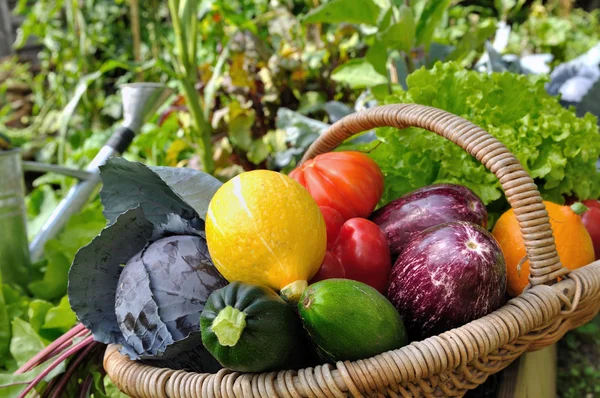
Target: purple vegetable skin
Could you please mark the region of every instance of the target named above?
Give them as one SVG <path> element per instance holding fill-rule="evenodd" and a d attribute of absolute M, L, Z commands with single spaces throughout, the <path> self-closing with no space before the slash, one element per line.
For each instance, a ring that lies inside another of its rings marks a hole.
<path fill-rule="evenodd" d="M 455 221 L 468 221 L 485 227 L 487 223 L 487 209 L 478 197 L 467 187 L 451 184 L 435 184 L 410 192 L 395 200 L 373 213 L 370 219 L 379 226 L 388 238 L 391 254 L 394 259 L 398 257 L 410 239 L 427 228 L 444 223 Z"/>
<path fill-rule="evenodd" d="M 410 241 L 392 269 L 391 280 L 387 295 L 401 315 L 412 339 L 422 339 L 457 327 L 483 316 L 499 308 L 505 302 L 506 268 L 501 250 L 494 237 L 481 226 L 466 222 L 451 222 L 427 229 Z"/>

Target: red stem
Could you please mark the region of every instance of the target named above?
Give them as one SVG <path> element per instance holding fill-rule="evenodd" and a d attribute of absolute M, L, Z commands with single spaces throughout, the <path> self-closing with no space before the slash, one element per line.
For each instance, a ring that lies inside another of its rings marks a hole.
<path fill-rule="evenodd" d="M 64 352 L 53 362 L 41 373 L 36 377 L 18 397 L 19 398 L 25 398 L 28 393 L 41 381 L 55 368 L 67 358 L 93 342 L 93 336 L 89 336 L 69 349 Z"/>
<path fill-rule="evenodd" d="M 52 398 L 60 398 L 63 391 L 62 391 L 69 381 L 69 380 L 76 371 L 78 366 L 86 357 L 97 345 L 98 343 L 94 342 L 90 344 L 82 351 L 77 356 L 68 366 L 68 368 L 62 377 L 53 394 L 52 393 Z"/>
<path fill-rule="evenodd" d="M 91 373 L 90 375 L 88 375 L 84 382 L 83 381 L 80 395 L 80 398 L 86 398 L 90 389 L 91 385 L 93 381 L 93 377 Z"/>
<path fill-rule="evenodd" d="M 28 361 L 16 371 L 15 370 L 14 374 L 21 374 L 27 372 L 48 356 L 48 353 L 52 352 L 57 347 L 62 345 L 66 341 L 67 341 L 77 334 L 86 329 L 82 324 L 78 324 L 66 333 L 37 354 Z"/>
<path fill-rule="evenodd" d="M 49 383 L 47 387 L 44 391 L 42 395 L 42 398 L 47 398 L 52 391 L 55 387 L 59 379 L 58 378 L 53 378 Z"/>
<path fill-rule="evenodd" d="M 81 337 L 87 337 L 90 335 L 90 331 L 84 330 L 72 337 L 72 339 L 66 341 L 58 347 L 54 349 L 49 353 L 47 355 L 42 361 L 39 361 L 39 363 L 42 363 L 46 361 L 46 360 L 55 356 L 66 349 L 67 348 L 74 343 L 74 339 Z"/>

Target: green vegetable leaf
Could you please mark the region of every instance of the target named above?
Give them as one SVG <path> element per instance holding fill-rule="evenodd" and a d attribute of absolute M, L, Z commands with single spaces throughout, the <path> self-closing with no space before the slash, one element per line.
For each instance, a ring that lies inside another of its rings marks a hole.
<path fill-rule="evenodd" d="M 94 334 L 95 340 L 105 343 L 124 343 L 123 335 L 117 323 L 114 304 L 117 285 L 122 268 L 129 260 L 145 246 L 152 235 L 153 224 L 145 217 L 141 209 L 137 207 L 119 216 L 115 222 L 107 227 L 89 244 L 77 252 L 69 273 L 68 297 L 71 301 L 73 309 L 82 323 Z"/>
<path fill-rule="evenodd" d="M 378 5 L 372 0 L 331 0 L 310 11 L 303 19 L 303 24 L 326 23 L 348 23 L 361 24 L 376 25 L 381 11 Z"/>
<path fill-rule="evenodd" d="M 440 0 L 438 1 L 428 1 L 425 6 L 421 14 L 416 27 L 416 44 L 420 44 L 424 45 L 426 51 L 428 50 L 435 30 L 442 18 L 445 12 L 451 4 L 451 0 Z"/>
<path fill-rule="evenodd" d="M 402 5 L 399 11 L 399 19 L 397 23 L 393 25 L 382 34 L 381 40 L 384 45 L 388 47 L 396 47 L 405 52 L 409 52 L 413 48 L 416 32 L 416 27 L 414 17 L 410 7 Z"/>
<path fill-rule="evenodd" d="M 44 323 L 48 312 L 53 306 L 53 304 L 44 300 L 36 299 L 29 302 L 29 313 L 28 311 L 29 318 L 29 322 L 33 330 L 38 334 Z"/>
<path fill-rule="evenodd" d="M 68 296 L 65 295 L 60 301 L 59 305 L 56 306 L 49 309 L 46 314 L 44 323 L 42 327 L 44 329 L 57 329 L 62 334 L 68 331 L 76 324 L 77 320 L 75 313 L 71 309 L 68 299 Z"/>
<path fill-rule="evenodd" d="M 10 344 L 10 352 L 12 356 L 17 362 L 18 366 L 22 366 L 24 364 L 46 346 L 45 342 L 42 339 L 35 331 L 31 325 L 20 318 L 16 318 L 12 320 L 12 333 L 13 337 Z"/>
<path fill-rule="evenodd" d="M 353 59 L 337 67 L 332 73 L 331 78 L 335 81 L 349 85 L 351 88 L 355 89 L 368 87 L 379 84 L 387 83 L 387 77 L 377 72 L 377 71 L 373 65 L 365 59 Z"/>
<path fill-rule="evenodd" d="M 105 165 L 100 167 L 100 173 L 104 184 L 100 192 L 101 201 L 104 206 L 104 214 L 111 224 L 115 221 L 118 216 L 128 210 L 141 206 L 144 214 L 153 224 L 158 225 L 167 222 L 167 214 L 172 213 L 178 214 L 185 219 L 191 220 L 198 217 L 192 206 L 184 201 L 161 177 L 146 166 L 140 163 L 128 161 L 122 158 L 110 158 Z"/>
<path fill-rule="evenodd" d="M 196 211 L 200 218 L 205 219 L 210 201 L 222 184 L 220 181 L 208 174 L 197 170 L 186 168 L 160 167 L 148 167 L 155 173 L 182 199 Z"/>
<path fill-rule="evenodd" d="M 57 239 L 52 239 L 47 242 L 45 246 L 45 255 L 47 263 L 47 267 L 42 280 L 36 281 L 29 284 L 29 289 L 38 297 L 48 300 L 52 300 L 63 295 L 66 291 L 67 285 L 67 275 L 71 262 L 71 258 L 63 250 L 61 243 Z"/>
<path fill-rule="evenodd" d="M 2 290 L 4 297 L 6 309 L 8 316 L 9 320 L 19 317 L 26 319 L 28 315 L 29 304 L 30 300 L 26 293 L 22 290 L 13 286 L 7 284 L 2 285 Z"/>
<path fill-rule="evenodd" d="M 383 76 L 387 76 L 387 56 L 388 56 L 386 44 L 381 41 L 376 41 L 368 50 L 365 56 L 368 62 L 374 67 L 375 71 Z"/>

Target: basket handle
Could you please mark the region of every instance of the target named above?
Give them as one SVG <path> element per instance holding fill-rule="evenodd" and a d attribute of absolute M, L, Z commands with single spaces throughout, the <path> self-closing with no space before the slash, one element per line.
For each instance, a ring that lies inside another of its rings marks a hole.
<path fill-rule="evenodd" d="M 456 115 L 436 108 L 415 104 L 394 104 L 380 106 L 346 116 L 332 125 L 316 139 L 306 152 L 301 162 L 333 150 L 347 139 L 358 133 L 379 127 L 395 127 L 401 129 L 409 127 L 425 128 L 457 144 L 483 164 L 489 170 L 496 175 L 511 206 L 514 210 L 523 236 L 530 265 L 530 284 L 534 286 L 542 284 L 552 284 L 570 271 L 563 267 L 558 256 L 548 214 L 536 185 L 517 159 L 505 146 L 483 129 Z"/>

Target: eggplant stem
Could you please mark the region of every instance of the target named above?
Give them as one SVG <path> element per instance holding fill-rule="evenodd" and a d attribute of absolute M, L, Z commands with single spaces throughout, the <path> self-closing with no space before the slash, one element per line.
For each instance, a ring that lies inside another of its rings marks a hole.
<path fill-rule="evenodd" d="M 212 323 L 211 327 L 221 345 L 232 347 L 236 345 L 240 338 L 246 326 L 246 314 L 243 312 L 229 305 L 222 309 Z"/>

